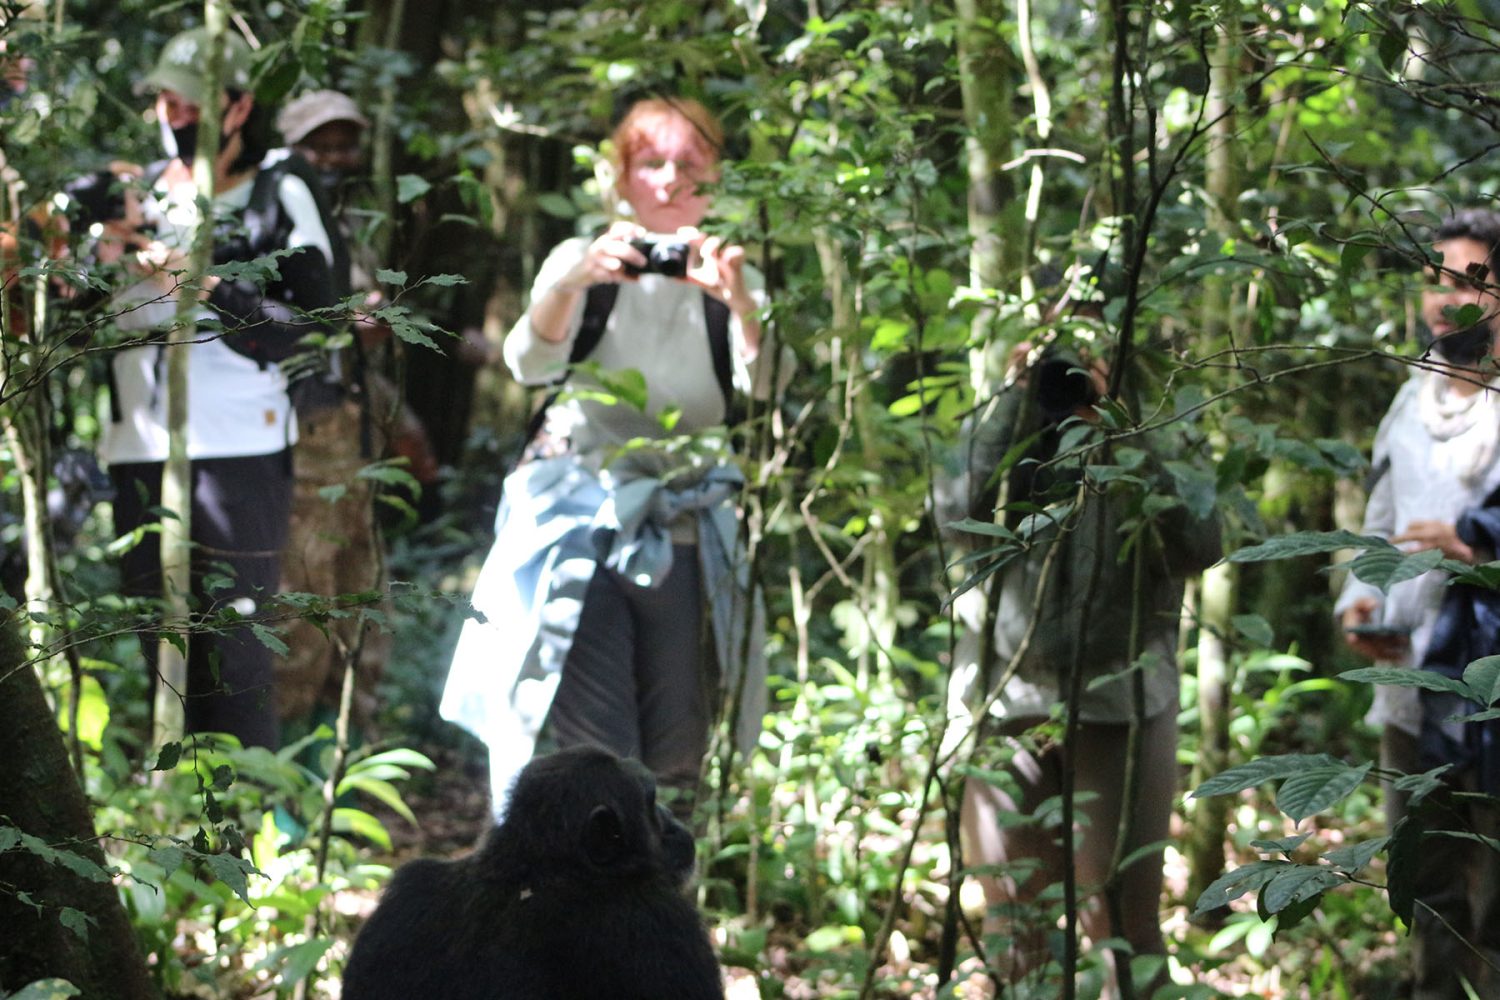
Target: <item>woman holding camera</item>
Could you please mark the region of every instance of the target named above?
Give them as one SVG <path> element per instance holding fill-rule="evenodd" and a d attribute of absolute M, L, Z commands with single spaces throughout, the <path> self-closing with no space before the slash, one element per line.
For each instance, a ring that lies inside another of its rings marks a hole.
<path fill-rule="evenodd" d="M 750 595 L 737 550 L 734 498 L 742 482 L 723 433 L 736 392 L 768 396 L 773 365 L 761 348 L 762 281 L 740 247 L 698 231 L 712 200 L 702 186 L 716 181 L 723 131 L 705 108 L 689 99 L 650 99 L 634 103 L 613 133 L 614 188 L 630 212 L 595 239 L 573 238 L 555 248 L 538 271 L 528 311 L 505 338 L 504 359 L 520 383 L 567 387 L 548 398 L 522 464 L 505 479 L 494 544 L 478 579 L 472 602 L 487 620 L 466 622 L 454 655 L 441 710 L 489 744 L 494 811 L 501 814 L 508 785 L 541 741 L 555 748 L 591 743 L 643 761 L 689 810 L 709 732 L 723 697 L 743 690 L 739 735 L 754 739 L 764 695 L 755 644 L 742 656 Z"/>

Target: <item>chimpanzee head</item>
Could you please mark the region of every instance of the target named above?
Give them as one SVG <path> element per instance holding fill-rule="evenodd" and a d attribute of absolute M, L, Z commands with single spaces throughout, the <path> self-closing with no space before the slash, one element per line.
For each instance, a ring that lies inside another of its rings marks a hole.
<path fill-rule="evenodd" d="M 608 751 L 590 747 L 575 747 L 532 760 L 517 778 L 501 828 L 504 841 L 533 874 L 552 868 L 585 869 L 598 879 L 626 881 L 664 877 L 680 887 L 692 875 L 695 848 L 690 832 L 656 801 L 656 783 L 649 771 L 635 760 L 623 760 Z"/>

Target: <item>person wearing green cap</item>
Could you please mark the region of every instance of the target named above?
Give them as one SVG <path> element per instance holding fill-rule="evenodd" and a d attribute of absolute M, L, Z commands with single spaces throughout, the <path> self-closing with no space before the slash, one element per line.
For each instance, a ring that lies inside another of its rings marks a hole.
<path fill-rule="evenodd" d="M 111 299 L 117 328 L 139 335 L 110 358 L 111 418 L 105 426 L 101 451 L 116 487 L 115 528 L 122 536 L 155 523 L 168 444 L 165 351 L 188 351 L 188 455 L 192 464 L 193 599 L 199 613 L 232 609 L 245 619 L 254 619 L 277 588 L 292 489 L 291 450 L 298 432 L 282 365 L 306 334 L 332 332 L 323 315 L 308 315 L 338 302 L 335 260 L 342 252 L 313 173 L 263 162 L 269 149 L 270 114 L 254 100 L 249 50 L 236 36 L 225 38 L 222 87 L 212 91 L 206 72 L 209 38 L 201 28 L 171 38 L 147 78 L 168 159 L 146 170 L 141 245 L 123 261 L 127 280 Z M 276 746 L 279 741 L 271 651 L 243 625 L 191 637 L 185 707 L 188 731 L 229 732 L 246 745 Z M 213 163 L 214 263 L 251 261 L 279 251 L 274 274 L 248 269 L 241 277 L 184 274 L 186 254 L 201 213 L 192 171 L 201 106 L 216 99 L 222 112 L 221 139 Z M 149 531 L 121 559 L 125 592 L 149 597 L 161 593 L 159 535 Z M 166 347 L 163 334 L 175 321 L 179 295 L 207 292 L 197 310 L 197 336 L 184 347 Z M 154 657 L 155 643 L 146 641 L 147 658 Z"/>

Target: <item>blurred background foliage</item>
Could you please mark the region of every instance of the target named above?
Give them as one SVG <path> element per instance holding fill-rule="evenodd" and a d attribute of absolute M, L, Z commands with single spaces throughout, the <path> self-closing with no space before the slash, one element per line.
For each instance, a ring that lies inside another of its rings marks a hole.
<path fill-rule="evenodd" d="M 787 398 L 753 422 L 745 450 L 747 534 L 771 609 L 772 707 L 756 754 L 710 771 L 701 898 L 737 987 L 765 997 L 990 995 L 969 931 L 980 915 L 956 877 L 948 822 L 972 748 L 942 755 L 955 541 L 936 524 L 932 495 L 960 422 L 1015 343 L 1047 332 L 1046 310 L 1080 267 L 1096 276 L 1106 329 L 1137 352 L 1126 403 L 1130 421 L 1193 423 L 1213 444 L 1201 484 L 1225 520 L 1227 549 L 1293 530 L 1358 529 L 1367 449 L 1380 415 L 1424 343 L 1415 312 L 1430 225 L 1458 205 L 1496 205 L 1500 106 L 1500 10 L 1493 1 L 1114 3 L 1104 0 L 557 2 L 550 0 L 241 0 L 232 24 L 256 45 L 261 101 L 324 85 L 347 90 L 371 113 L 370 174 L 359 193 L 363 239 L 412 285 L 439 273 L 465 278 L 409 288 L 402 303 L 442 331 L 435 351 L 408 345 L 398 366 L 406 397 L 431 434 L 444 476 L 389 523 L 396 649 L 386 676 L 379 741 L 358 751 L 327 829 L 316 826 L 328 771 L 323 744 L 166 758 L 143 743 L 145 683 L 113 581 L 107 506 L 97 507 L 58 555 L 71 593 L 43 615 L 63 639 L 34 653 L 73 759 L 155 986 L 167 996 L 333 996 L 349 938 L 396 860 L 463 849 L 483 830 L 483 754 L 435 715 L 449 648 L 488 537 L 500 479 L 524 428 L 527 400 L 499 366 L 466 363 L 457 334 L 473 329 L 498 346 L 549 246 L 602 220 L 596 148 L 624 103 L 655 90 L 700 97 L 723 116 L 731 139 L 714 228 L 749 246 L 773 292 L 769 324 L 799 361 Z M 1219 567 L 1191 591 L 1180 754 L 1184 789 L 1234 764 L 1289 751 L 1371 760 L 1367 688 L 1334 679 L 1350 663 L 1329 616 L 1337 560 L 1323 555 Z M 1293 825 L 1252 787 L 1226 800 L 1184 800 L 1175 828 L 1166 915 L 1179 996 L 1381 996 L 1396 988 L 1402 941 L 1376 878 L 1326 893 L 1302 921 L 1262 920 L 1251 900 L 1190 920 L 1199 890 Z M 5 0 L 5 59 L 30 59 L 29 82 L 0 108 L 11 227 L 69 179 L 113 160 L 153 161 L 159 140 L 135 86 L 170 35 L 203 19 L 201 4 L 152 0 L 49 0 L 35 19 Z M 10 428 L 38 392 L 51 402 L 57 445 L 90 450 L 102 401 L 97 345 L 59 328 L 25 334 L 10 328 L 0 414 Z M 1327 847 L 1382 834 L 1377 795 L 1365 788 L 1309 821 Z M 1089 950 L 1078 968 L 1036 986 L 1035 997 L 1097 992 L 1099 955 Z M 6 443 L 4 549 L 19 550 L 14 435 Z M 23 239 L 12 295 L 41 280 Z M 43 850 L 11 835 L 0 803 L 0 853 Z"/>

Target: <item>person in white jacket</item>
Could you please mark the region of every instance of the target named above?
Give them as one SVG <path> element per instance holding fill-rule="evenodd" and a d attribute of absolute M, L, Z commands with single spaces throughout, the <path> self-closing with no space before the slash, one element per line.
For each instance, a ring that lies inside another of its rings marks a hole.
<path fill-rule="evenodd" d="M 1493 553 L 1475 553 L 1454 529 L 1460 512 L 1479 505 L 1500 483 L 1500 301 L 1495 284 L 1500 265 L 1500 213 L 1472 208 L 1450 217 L 1436 230 L 1434 248 L 1439 265 L 1421 300 L 1421 317 L 1432 334 L 1436 368 L 1418 368 L 1400 389 L 1377 431 L 1372 454 L 1372 480 L 1362 529 L 1410 551 L 1440 549 L 1446 557 L 1472 564 L 1495 558 Z M 1473 959 L 1477 947 L 1491 963 L 1500 961 L 1500 873 L 1492 848 L 1460 840 L 1446 840 L 1433 857 L 1442 860 L 1420 873 L 1413 932 L 1414 1000 L 1457 1000 L 1465 996 L 1460 975 L 1479 987 L 1479 996 L 1500 996 L 1500 976 L 1493 966 Z M 1382 664 L 1415 667 L 1422 660 L 1447 587 L 1448 573 L 1435 570 L 1391 586 L 1388 593 L 1350 574 L 1334 608 L 1349 646 L 1363 656 Z M 1417 688 L 1378 686 L 1368 720 L 1381 729 L 1381 767 L 1393 773 L 1416 772 L 1422 713 Z M 1407 813 L 1406 797 L 1387 782 L 1385 793 L 1387 820 L 1393 828 Z M 1500 834 L 1500 816 L 1479 808 L 1470 818 L 1489 836 Z M 1479 319 L 1470 323 L 1460 314 L 1467 306 L 1479 306 Z"/>

